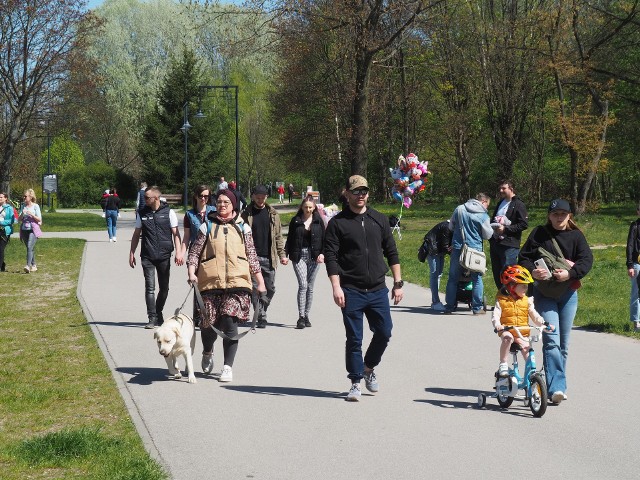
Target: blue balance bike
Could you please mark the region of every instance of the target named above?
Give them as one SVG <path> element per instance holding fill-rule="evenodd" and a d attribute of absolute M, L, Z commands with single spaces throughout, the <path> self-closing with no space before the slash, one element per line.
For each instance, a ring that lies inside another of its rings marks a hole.
<path fill-rule="evenodd" d="M 523 401 L 525 406 L 529 406 L 534 417 L 542 417 L 546 411 L 548 395 L 545 376 L 543 371 L 538 371 L 536 367 L 535 353 L 532 347 L 533 342 L 537 342 L 543 329 L 548 328 L 548 324 L 542 327 L 533 326 L 527 327 L 519 327 L 505 326 L 504 331 L 515 331 L 520 338 L 529 342 L 529 354 L 525 366 L 524 376 L 520 376 L 517 353 L 521 350 L 517 343 L 513 342 L 510 349 L 513 359 L 512 365 L 508 372 L 508 377 L 500 377 L 496 371 L 495 375 L 495 392 L 490 398 L 496 398 L 500 406 L 505 409 L 511 406 L 515 398 Z M 486 393 L 479 393 L 477 401 L 478 407 L 483 408 L 486 404 L 487 397 Z M 520 332 L 521 328 L 531 329 L 530 337 L 523 337 Z M 533 330 L 538 330 L 537 334 L 533 335 Z M 519 390 L 524 393 L 518 395 Z"/>

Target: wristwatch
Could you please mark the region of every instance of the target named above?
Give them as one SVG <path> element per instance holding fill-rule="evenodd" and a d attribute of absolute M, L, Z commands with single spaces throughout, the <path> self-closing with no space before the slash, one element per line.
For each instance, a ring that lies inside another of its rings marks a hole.
<path fill-rule="evenodd" d="M 403 288 L 404 282 L 403 280 L 398 280 L 400 281 L 394 282 L 393 287 L 393 289 L 399 289 Z"/>

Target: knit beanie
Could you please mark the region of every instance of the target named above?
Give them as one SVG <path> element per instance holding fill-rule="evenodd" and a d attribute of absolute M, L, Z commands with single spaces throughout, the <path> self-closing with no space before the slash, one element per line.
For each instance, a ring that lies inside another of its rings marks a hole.
<path fill-rule="evenodd" d="M 228 197 L 234 211 L 237 211 L 237 199 L 234 193 L 229 189 L 223 189 L 217 192 L 218 196 L 221 195 Z"/>

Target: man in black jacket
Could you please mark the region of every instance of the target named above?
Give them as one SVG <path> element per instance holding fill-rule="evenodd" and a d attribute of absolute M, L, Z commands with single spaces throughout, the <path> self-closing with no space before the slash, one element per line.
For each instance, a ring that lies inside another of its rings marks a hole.
<path fill-rule="evenodd" d="M 439 297 L 439 289 L 440 279 L 443 271 L 445 255 L 450 253 L 452 248 L 451 244 L 453 232 L 449 228 L 450 221 L 446 220 L 435 225 L 432 229 L 428 231 L 424 238 L 428 248 L 428 254 L 426 259 L 430 270 L 430 287 L 432 298 L 431 309 L 437 312 L 444 312 L 445 308 Z"/>
<path fill-rule="evenodd" d="M 500 289 L 502 285 L 500 278 L 501 273 L 505 266 L 517 264 L 522 232 L 528 228 L 528 217 L 526 205 L 516 196 L 512 181 L 506 180 L 501 182 L 499 189 L 501 200 L 497 204 L 491 219 L 491 225 L 495 231 L 490 241 L 490 255 L 495 286 Z"/>
<path fill-rule="evenodd" d="M 385 283 L 385 275 L 388 270 L 387 262 L 392 272 L 394 281 L 391 296 L 397 305 L 403 297 L 400 263 L 396 246 L 387 217 L 366 205 L 369 191 L 367 180 L 358 174 L 348 178 L 345 194 L 349 206 L 330 220 L 325 235 L 325 260 L 327 272 L 332 285 L 334 302 L 341 308 L 346 334 L 346 368 L 352 384 L 346 401 L 359 401 L 361 396 L 360 381 L 364 377 L 366 388 L 371 392 L 377 392 L 379 388 L 374 369 L 380 362 L 391 336 L 392 324 L 387 287 Z M 363 360 L 362 354 L 363 317 L 365 313 L 373 336 Z"/>

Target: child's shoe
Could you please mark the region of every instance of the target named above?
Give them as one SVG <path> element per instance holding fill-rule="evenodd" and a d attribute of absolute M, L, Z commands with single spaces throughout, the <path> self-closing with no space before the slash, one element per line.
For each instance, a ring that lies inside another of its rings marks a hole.
<path fill-rule="evenodd" d="M 507 363 L 500 363 L 499 365 L 498 372 L 498 376 L 501 378 L 506 378 L 509 376 L 508 367 Z"/>

